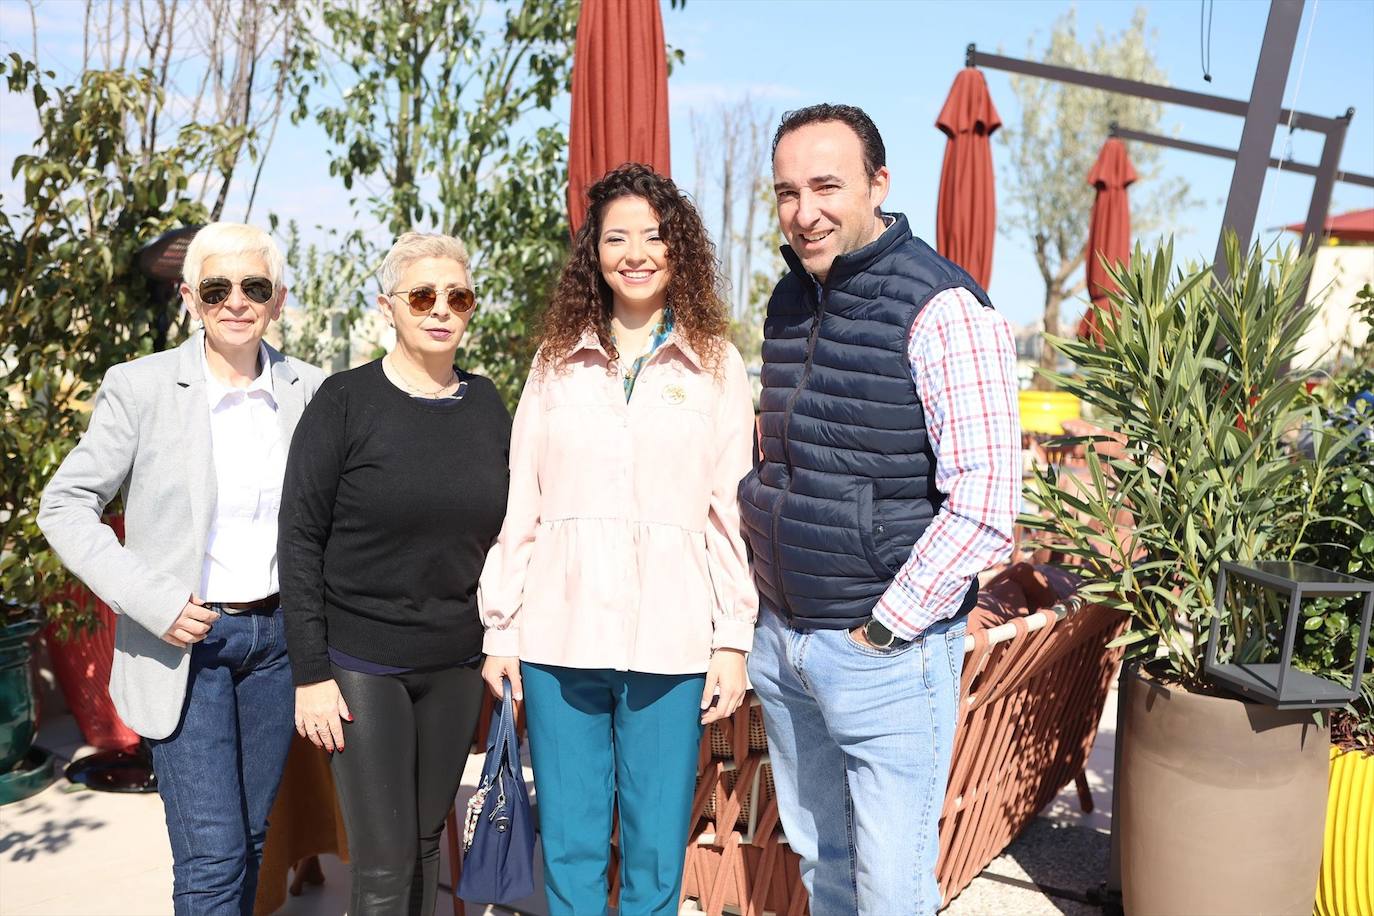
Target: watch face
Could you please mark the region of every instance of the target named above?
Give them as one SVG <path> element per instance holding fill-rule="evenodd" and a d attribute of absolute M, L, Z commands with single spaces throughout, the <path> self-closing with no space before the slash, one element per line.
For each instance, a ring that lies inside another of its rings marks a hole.
<path fill-rule="evenodd" d="M 865 627 L 865 634 L 869 641 L 877 648 L 888 648 L 894 640 L 894 634 L 878 620 L 871 618 Z"/>

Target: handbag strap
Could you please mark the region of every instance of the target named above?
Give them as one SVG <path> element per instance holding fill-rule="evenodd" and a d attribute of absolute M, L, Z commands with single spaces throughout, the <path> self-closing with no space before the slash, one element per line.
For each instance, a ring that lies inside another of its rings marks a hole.
<path fill-rule="evenodd" d="M 497 730 L 498 734 L 496 740 L 499 746 L 493 749 L 502 755 L 513 773 L 519 772 L 519 745 L 515 727 L 515 714 L 510 681 L 503 678 L 503 696 Z"/>

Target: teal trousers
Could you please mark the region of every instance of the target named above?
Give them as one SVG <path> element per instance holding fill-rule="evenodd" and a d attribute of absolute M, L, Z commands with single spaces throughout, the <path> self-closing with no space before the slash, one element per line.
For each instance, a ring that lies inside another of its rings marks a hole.
<path fill-rule="evenodd" d="M 541 835 L 546 892 L 551 916 L 593 916 L 607 911 L 609 847 L 614 806 L 619 801 L 621 871 L 620 916 L 677 914 L 700 738 L 700 702 L 705 675 L 667 675 L 580 669 L 523 663 L 521 669 Z"/>

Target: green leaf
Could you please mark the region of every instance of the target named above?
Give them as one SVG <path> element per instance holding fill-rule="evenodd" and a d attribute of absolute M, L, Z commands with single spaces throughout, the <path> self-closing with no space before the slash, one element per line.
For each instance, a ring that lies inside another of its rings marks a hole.
<path fill-rule="evenodd" d="M 1151 634 L 1147 632 L 1138 630 L 1131 630 L 1109 642 L 1106 647 L 1109 649 L 1132 645 L 1151 638 Z"/>

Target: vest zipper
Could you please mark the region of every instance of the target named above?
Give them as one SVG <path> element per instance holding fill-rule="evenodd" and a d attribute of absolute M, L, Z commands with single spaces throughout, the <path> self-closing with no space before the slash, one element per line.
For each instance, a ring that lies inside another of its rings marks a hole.
<path fill-rule="evenodd" d="M 787 600 L 783 580 L 782 554 L 779 538 L 781 512 L 786 498 L 791 492 L 793 476 L 793 466 L 790 454 L 790 421 L 796 402 L 808 379 L 813 365 L 814 351 L 824 314 L 824 289 L 817 285 L 817 306 L 815 320 L 808 338 L 803 373 L 795 389 L 789 397 L 784 412 L 782 435 L 784 461 L 787 471 L 787 477 L 782 494 L 772 512 L 772 540 L 775 568 L 778 578 L 778 593 L 782 608 L 789 618 L 796 617 Z"/>

